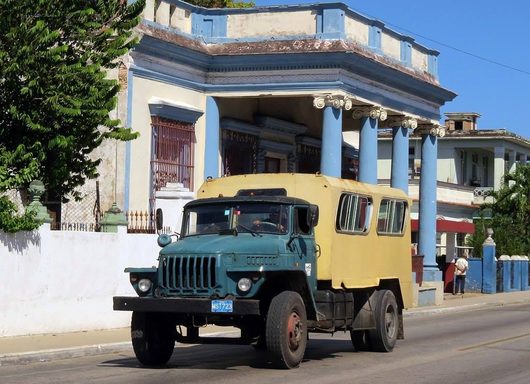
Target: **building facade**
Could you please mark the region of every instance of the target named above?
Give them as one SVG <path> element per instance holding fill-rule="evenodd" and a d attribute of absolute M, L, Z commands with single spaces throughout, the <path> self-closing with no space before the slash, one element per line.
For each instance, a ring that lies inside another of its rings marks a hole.
<path fill-rule="evenodd" d="M 114 201 L 124 210 L 150 210 L 163 206 L 169 210 L 163 217 L 173 217 L 172 228 L 178 230 L 179 207 L 194 194 L 206 178 L 257 172 L 319 172 L 331 176 L 351 178 L 376 185 L 378 179 L 378 131 L 382 126 L 392 129 L 391 185 L 408 191 L 408 165 L 409 135 L 412 130 L 421 137 L 422 181 L 419 191 L 425 195 L 422 201 L 419 249 L 427 256 L 426 268 L 435 280 L 439 277 L 435 263 L 436 175 L 437 140 L 446 129 L 439 125 L 440 107 L 457 96 L 440 85 L 437 74 L 438 53 L 419 44 L 410 37 L 393 31 L 382 23 L 359 14 L 340 3 L 264 7 L 243 9 L 204 9 L 176 0 L 148 1 L 137 32 L 143 37 L 138 46 L 125 57 L 117 75 L 122 85 L 117 115 L 127 126 L 140 133 L 139 139 L 126 143 L 110 143 L 100 151 L 106 153 L 100 177 L 106 180 L 102 192 L 102 210 L 107 209 Z"/>

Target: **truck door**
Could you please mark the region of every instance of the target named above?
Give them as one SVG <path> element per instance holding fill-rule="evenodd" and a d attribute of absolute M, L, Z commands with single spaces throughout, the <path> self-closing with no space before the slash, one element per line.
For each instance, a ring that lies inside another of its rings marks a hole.
<path fill-rule="evenodd" d="M 291 242 L 291 246 L 294 253 L 298 255 L 300 261 L 304 267 L 309 286 L 314 292 L 316 289 L 316 280 L 317 273 L 316 269 L 317 265 L 316 260 L 316 247 L 313 229 L 307 220 L 309 207 L 305 206 L 294 206 L 293 225 L 293 239 Z"/>

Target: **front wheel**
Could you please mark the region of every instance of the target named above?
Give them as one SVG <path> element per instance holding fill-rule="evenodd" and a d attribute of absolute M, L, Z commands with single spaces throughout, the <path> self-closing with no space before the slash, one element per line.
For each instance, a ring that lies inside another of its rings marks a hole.
<path fill-rule="evenodd" d="M 131 334 L 133 349 L 138 360 L 145 366 L 156 366 L 166 364 L 170 358 L 173 352 L 175 342 L 173 324 L 165 318 L 155 313 L 133 312 L 131 323 Z"/>
<path fill-rule="evenodd" d="M 375 321 L 376 325 L 375 329 L 369 331 L 369 340 L 374 351 L 383 352 L 391 352 L 395 346 L 399 327 L 398 308 L 395 296 L 393 292 L 389 290 L 376 291 L 375 310 Z"/>
<path fill-rule="evenodd" d="M 298 293 L 291 291 L 284 291 L 273 298 L 269 308 L 266 323 L 266 342 L 267 348 L 275 365 L 281 368 L 293 368 L 298 367 L 303 358 L 305 352 L 307 341 L 307 318 L 305 306 L 301 297 Z"/>

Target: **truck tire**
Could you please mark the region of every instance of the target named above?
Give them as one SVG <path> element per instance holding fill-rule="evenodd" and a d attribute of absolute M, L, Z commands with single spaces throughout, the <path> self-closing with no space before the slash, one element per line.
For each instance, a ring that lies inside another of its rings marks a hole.
<path fill-rule="evenodd" d="M 175 342 L 173 328 L 172 324 L 156 313 L 133 312 L 131 323 L 131 336 L 133 349 L 137 358 L 142 365 L 149 366 L 157 366 L 166 364 L 170 358 L 173 352 Z"/>
<path fill-rule="evenodd" d="M 298 367 L 303 358 L 307 343 L 307 316 L 305 306 L 301 297 L 298 293 L 291 291 L 284 291 L 273 298 L 269 307 L 266 323 L 266 341 L 267 349 L 273 362 L 277 367 L 288 369 Z"/>
<path fill-rule="evenodd" d="M 376 326 L 374 330 L 369 330 L 369 339 L 372 349 L 373 350 L 379 352 L 391 352 L 396 344 L 399 326 L 398 311 L 397 301 L 393 292 L 389 290 L 383 290 L 379 291 L 376 291 L 375 306 L 375 322 Z"/>
<path fill-rule="evenodd" d="M 370 336 L 368 331 L 366 330 L 350 330 L 350 335 L 352 343 L 356 351 L 367 351 L 371 349 Z"/>

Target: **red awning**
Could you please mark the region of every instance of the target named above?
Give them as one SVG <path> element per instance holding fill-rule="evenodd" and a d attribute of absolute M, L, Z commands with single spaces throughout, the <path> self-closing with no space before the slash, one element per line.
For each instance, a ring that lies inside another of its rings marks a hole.
<path fill-rule="evenodd" d="M 442 219 L 436 219 L 436 232 L 460 233 L 464 233 L 473 234 L 475 231 L 475 225 L 472 223 L 461 221 L 454 221 Z M 416 219 L 412 219 L 411 222 L 413 232 L 417 232 L 419 227 L 419 221 Z"/>

